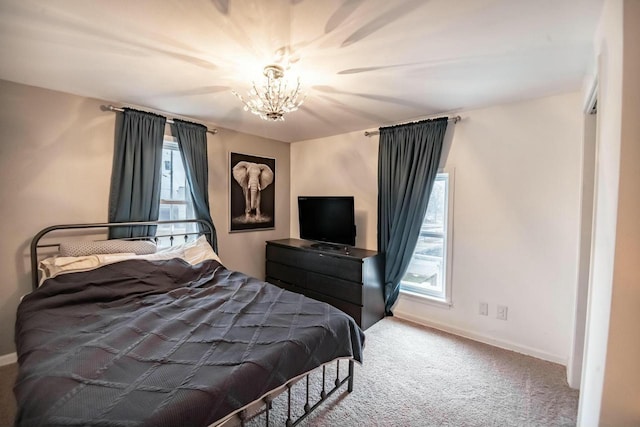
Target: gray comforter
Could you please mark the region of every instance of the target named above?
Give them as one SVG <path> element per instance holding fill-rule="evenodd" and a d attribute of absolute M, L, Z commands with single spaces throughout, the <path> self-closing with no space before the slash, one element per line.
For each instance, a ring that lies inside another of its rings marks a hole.
<path fill-rule="evenodd" d="M 218 420 L 292 378 L 338 357 L 352 357 L 361 362 L 364 334 L 350 317 L 335 308 L 225 268 L 215 261 L 207 261 L 195 267 L 176 259 L 154 262 L 135 260 L 108 265 L 92 271 L 62 275 L 52 279 L 24 299 L 17 310 L 16 343 L 20 367 L 15 392 L 19 408 L 15 425 L 186 426 L 204 426 Z"/>

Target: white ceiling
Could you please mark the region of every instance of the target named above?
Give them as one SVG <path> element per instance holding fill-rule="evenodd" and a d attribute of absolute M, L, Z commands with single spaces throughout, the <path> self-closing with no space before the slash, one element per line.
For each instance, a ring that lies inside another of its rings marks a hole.
<path fill-rule="evenodd" d="M 219 126 L 289 142 L 378 127 L 449 112 L 526 99 L 579 89 L 593 62 L 593 40 L 603 0 L 193 0 L 189 1 L 147 0 L 0 0 L 0 78 L 7 80 L 152 109 L 213 123 Z M 287 115 L 284 122 L 267 122 L 245 111 L 230 90 L 246 93 L 253 79 L 260 79 L 262 68 L 272 62 L 276 49 L 289 45 L 300 58 L 291 71 L 299 73 L 307 98 L 300 110 Z"/>

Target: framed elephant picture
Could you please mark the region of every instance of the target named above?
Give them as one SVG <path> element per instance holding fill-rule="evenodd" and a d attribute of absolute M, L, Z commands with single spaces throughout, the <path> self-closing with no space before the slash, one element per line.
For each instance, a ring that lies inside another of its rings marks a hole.
<path fill-rule="evenodd" d="M 261 230 L 275 228 L 275 159 L 231 152 L 230 157 L 230 232 Z"/>

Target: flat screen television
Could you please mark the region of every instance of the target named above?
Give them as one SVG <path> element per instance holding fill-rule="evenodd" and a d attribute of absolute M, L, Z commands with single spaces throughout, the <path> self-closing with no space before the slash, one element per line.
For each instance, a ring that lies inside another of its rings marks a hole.
<path fill-rule="evenodd" d="M 338 245 L 355 245 L 356 231 L 354 209 L 354 196 L 298 196 L 298 204 L 300 235 L 301 239 Z"/>

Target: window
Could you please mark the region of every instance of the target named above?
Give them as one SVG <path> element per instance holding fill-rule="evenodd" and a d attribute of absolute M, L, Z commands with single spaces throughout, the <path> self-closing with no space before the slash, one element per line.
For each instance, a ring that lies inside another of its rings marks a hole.
<path fill-rule="evenodd" d="M 450 303 L 451 249 L 451 235 L 452 199 L 453 173 L 445 172 L 437 175 L 429 201 L 427 211 L 422 225 L 414 254 L 400 285 L 401 291 L 418 295 L 442 302 Z"/>
<path fill-rule="evenodd" d="M 195 219 L 192 199 L 181 155 L 176 140 L 173 138 L 166 137 L 163 146 L 162 160 L 161 173 L 162 171 L 159 221 L 169 220 Z M 166 224 L 158 226 L 156 233 L 159 236 L 173 234 L 182 234 L 190 232 L 194 232 L 196 228 L 195 224 Z"/>

